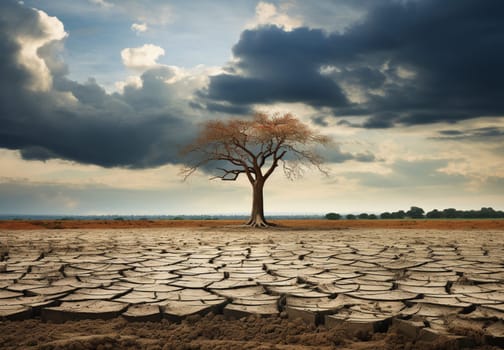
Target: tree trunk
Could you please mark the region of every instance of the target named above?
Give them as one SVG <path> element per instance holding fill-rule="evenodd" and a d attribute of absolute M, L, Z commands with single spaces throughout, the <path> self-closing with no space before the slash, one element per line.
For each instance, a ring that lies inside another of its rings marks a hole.
<path fill-rule="evenodd" d="M 258 180 L 253 185 L 253 202 L 252 207 L 251 216 L 247 224 L 248 225 L 254 227 L 267 227 L 271 225 L 265 220 L 264 215 L 264 206 L 263 195 L 264 181 Z"/>

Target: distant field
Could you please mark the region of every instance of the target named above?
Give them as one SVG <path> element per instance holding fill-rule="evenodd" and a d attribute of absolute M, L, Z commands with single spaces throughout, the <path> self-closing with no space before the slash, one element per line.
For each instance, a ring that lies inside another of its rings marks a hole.
<path fill-rule="evenodd" d="M 281 228 L 302 229 L 350 229 L 354 228 L 385 229 L 420 229 L 453 230 L 504 230 L 504 219 L 455 219 L 451 220 L 441 219 L 430 220 L 425 218 L 417 220 L 273 220 L 272 222 Z M 0 229 L 19 230 L 44 229 L 73 229 L 138 228 L 209 227 L 215 227 L 235 225 L 243 225 L 245 220 L 2 220 L 0 224 Z"/>

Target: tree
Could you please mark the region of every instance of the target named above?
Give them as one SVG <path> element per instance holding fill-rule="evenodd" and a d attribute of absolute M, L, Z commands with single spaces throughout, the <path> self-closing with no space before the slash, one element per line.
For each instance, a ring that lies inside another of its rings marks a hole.
<path fill-rule="evenodd" d="M 268 115 L 264 113 L 256 113 L 252 119 L 232 119 L 223 121 L 219 120 L 208 121 L 204 123 L 195 141 L 183 150 L 183 154 L 192 157 L 183 171 L 186 179 L 199 168 L 215 169 L 219 172 L 212 179 L 218 178 L 222 180 L 235 181 L 241 174 L 245 174 L 252 187 L 253 199 L 250 219 L 246 224 L 255 227 L 265 227 L 270 226 L 264 216 L 264 202 L 263 191 L 265 183 L 270 177 L 278 166 L 282 164 L 284 172 L 287 178 L 294 179 L 302 174 L 303 166 L 308 165 L 314 165 L 319 171 L 326 172 L 320 167 L 323 161 L 322 157 L 313 150 L 313 146 L 329 144 L 330 139 L 326 136 L 317 133 L 290 114 L 278 115 Z"/>
<path fill-rule="evenodd" d="M 381 219 L 391 219 L 392 217 L 391 213 L 389 212 L 383 212 L 385 213 L 381 213 L 380 216 Z"/>
<path fill-rule="evenodd" d="M 331 220 L 339 220 L 341 219 L 341 215 L 340 214 L 331 212 L 331 213 L 326 214 L 325 217 L 326 219 Z"/>
<path fill-rule="evenodd" d="M 482 218 L 491 218 L 496 217 L 494 209 L 490 207 L 486 208 L 487 207 L 482 207 L 480 210 L 480 214 Z"/>
<path fill-rule="evenodd" d="M 435 209 L 431 211 L 429 211 L 426 215 L 426 217 L 432 219 L 437 219 L 442 217 L 442 213 L 436 209 Z"/>
<path fill-rule="evenodd" d="M 406 216 L 415 219 L 419 219 L 424 217 L 424 211 L 422 208 L 414 206 L 412 206 L 408 212 L 407 211 Z"/>
<path fill-rule="evenodd" d="M 404 219 L 406 215 L 406 213 L 402 210 L 400 210 L 396 212 L 392 212 L 391 215 L 391 219 Z"/>
<path fill-rule="evenodd" d="M 448 208 L 444 209 L 442 213 L 443 213 L 443 218 L 457 218 L 457 210 L 453 208 Z"/>

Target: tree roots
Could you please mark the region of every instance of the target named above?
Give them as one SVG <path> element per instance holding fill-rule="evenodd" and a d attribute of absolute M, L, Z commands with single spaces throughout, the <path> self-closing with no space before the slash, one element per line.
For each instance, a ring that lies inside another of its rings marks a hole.
<path fill-rule="evenodd" d="M 267 220 L 262 219 L 258 220 L 254 220 L 250 219 L 245 225 L 254 228 L 265 228 L 274 227 L 278 225 L 265 221 Z"/>

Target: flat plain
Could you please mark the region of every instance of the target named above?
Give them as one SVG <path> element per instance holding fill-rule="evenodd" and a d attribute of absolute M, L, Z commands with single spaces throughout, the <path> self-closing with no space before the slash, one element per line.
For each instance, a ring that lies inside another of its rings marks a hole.
<path fill-rule="evenodd" d="M 502 220 L 419 221 L 397 221 L 387 226 L 380 220 L 365 224 L 320 221 L 318 225 L 306 221 L 280 222 L 280 227 L 260 230 L 241 227 L 235 222 L 178 222 L 178 227 L 139 228 L 126 222 L 109 222 L 109 228 L 66 228 L 57 222 L 44 222 L 45 227 L 52 225 L 59 229 L 43 229 L 24 226 L 17 222 L 0 230 L 0 342 L 4 348 L 63 349 L 113 348 L 120 349 L 216 349 L 239 348 L 289 349 L 458 348 L 496 348 L 504 345 L 504 252 Z M 71 222 L 62 222 L 67 227 L 75 224 Z M 14 224 L 23 229 L 12 230 Z"/>

